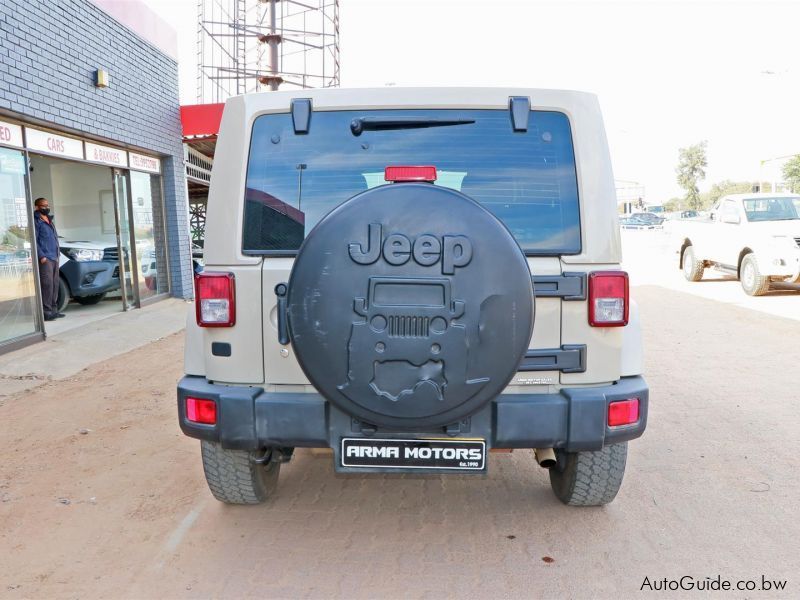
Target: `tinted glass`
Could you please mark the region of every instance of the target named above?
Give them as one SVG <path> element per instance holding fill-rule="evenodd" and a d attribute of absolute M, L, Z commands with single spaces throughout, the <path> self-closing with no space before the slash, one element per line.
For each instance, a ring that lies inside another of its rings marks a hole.
<path fill-rule="evenodd" d="M 383 173 L 387 165 L 435 165 L 438 175 L 437 184 L 460 190 L 477 201 L 503 221 L 525 251 L 534 254 L 574 254 L 580 252 L 579 208 L 575 164 L 569 120 L 560 112 L 531 111 L 528 132 L 512 132 L 508 110 L 389 110 L 367 111 L 313 112 L 309 135 L 294 135 L 291 114 L 264 115 L 256 119 L 253 127 L 246 186 L 243 250 L 252 252 L 296 250 L 312 227 L 329 211 L 352 196 L 371 187 L 384 184 Z M 358 137 L 351 132 L 350 121 L 362 116 L 475 120 L 470 124 L 409 129 L 364 131 Z"/>
<path fill-rule="evenodd" d="M 744 199 L 743 204 L 748 221 L 769 221 L 798 219 L 800 215 L 798 213 L 797 206 L 794 198 L 780 197 L 778 198 L 770 198 Z"/>
<path fill-rule="evenodd" d="M 131 171 L 130 176 L 133 212 L 132 214 L 138 267 L 139 271 L 137 277 L 140 300 L 169 291 L 164 220 L 160 180 L 160 176 L 141 172 Z"/>
<path fill-rule="evenodd" d="M 22 152 L 0 148 L 0 344 L 37 331 L 36 314 L 38 310 L 37 305 L 32 257 L 35 257 L 29 225 L 29 213 L 25 185 L 26 163 Z"/>

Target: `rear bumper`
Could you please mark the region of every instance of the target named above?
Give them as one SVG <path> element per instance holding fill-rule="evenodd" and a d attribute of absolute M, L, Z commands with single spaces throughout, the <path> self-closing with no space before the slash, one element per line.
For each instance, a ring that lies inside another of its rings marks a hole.
<path fill-rule="evenodd" d="M 221 443 L 225 448 L 254 450 L 267 447 L 338 447 L 342 437 L 371 437 L 423 438 L 444 435 L 485 439 L 490 448 L 560 448 L 570 451 L 598 450 L 607 445 L 640 437 L 646 428 L 649 391 L 643 377 L 625 377 L 611 385 L 592 387 L 566 388 L 555 394 L 503 394 L 468 419 L 450 428 L 424 432 L 377 429 L 369 429 L 314 393 L 265 392 L 262 388 L 211 384 L 203 377 L 185 376 L 177 385 L 179 425 L 187 436 Z M 639 420 L 634 424 L 617 427 L 607 426 L 608 403 L 633 397 L 640 398 Z M 185 412 L 185 400 L 188 396 L 214 400 L 217 405 L 217 424 L 207 425 L 188 422 Z"/>

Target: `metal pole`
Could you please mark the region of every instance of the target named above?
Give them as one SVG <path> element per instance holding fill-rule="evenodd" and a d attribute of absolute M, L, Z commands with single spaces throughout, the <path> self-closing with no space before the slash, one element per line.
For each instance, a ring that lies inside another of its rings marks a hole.
<path fill-rule="evenodd" d="M 279 82 L 277 78 L 278 70 L 278 42 L 276 26 L 277 15 L 276 14 L 276 0 L 270 0 L 270 33 L 268 41 L 270 49 L 270 70 L 272 77 L 269 84 L 270 90 L 274 91 L 278 89 Z"/>

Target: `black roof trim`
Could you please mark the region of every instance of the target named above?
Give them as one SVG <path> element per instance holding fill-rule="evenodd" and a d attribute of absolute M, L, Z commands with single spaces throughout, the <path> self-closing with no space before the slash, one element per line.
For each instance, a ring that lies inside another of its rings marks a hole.
<path fill-rule="evenodd" d="M 516 97 L 509 97 L 509 110 L 511 118 L 513 131 L 518 132 L 525 132 L 528 128 L 528 121 L 530 113 L 531 102 L 529 97 L 514 96 Z"/>
<path fill-rule="evenodd" d="M 309 132 L 312 109 L 312 100 L 309 98 L 296 98 L 291 101 L 291 111 L 294 130 L 294 134 L 308 134 Z"/>

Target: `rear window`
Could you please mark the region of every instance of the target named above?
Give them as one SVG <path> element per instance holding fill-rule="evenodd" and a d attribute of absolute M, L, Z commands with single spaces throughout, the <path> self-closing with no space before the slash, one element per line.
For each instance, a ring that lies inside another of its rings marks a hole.
<path fill-rule="evenodd" d="M 747 199 L 743 200 L 743 206 L 749 222 L 760 221 L 792 220 L 800 218 L 800 213 L 797 208 L 800 204 L 797 199 L 786 197 L 778 197 L 776 198 L 765 198 Z M 733 201 L 725 201 L 729 202 L 733 205 Z"/>
<path fill-rule="evenodd" d="M 385 110 L 361 111 L 313 112 L 308 135 L 295 135 L 290 114 L 262 115 L 254 121 L 247 171 L 243 241 L 243 252 L 255 254 L 294 254 L 306 235 L 330 210 L 361 191 L 382 184 L 386 165 L 434 165 L 437 169 L 437 185 L 454 188 L 470 196 L 503 221 L 527 254 L 577 254 L 581 251 L 577 181 L 570 122 L 562 112 L 531 111 L 527 132 L 513 132 L 507 110 Z M 368 116 L 475 121 L 459 125 L 364 131 L 358 137 L 351 132 L 351 120 Z"/>

